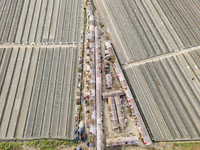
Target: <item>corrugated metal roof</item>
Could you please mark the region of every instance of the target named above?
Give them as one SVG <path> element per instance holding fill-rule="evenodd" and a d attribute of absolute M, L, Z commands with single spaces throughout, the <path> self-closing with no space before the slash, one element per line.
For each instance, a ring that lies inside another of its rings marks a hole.
<path fill-rule="evenodd" d="M 113 129 L 115 129 L 119 127 L 117 113 L 116 114 L 116 109 L 113 97 L 109 97 L 108 99 L 109 109 L 111 121 L 111 123 L 113 127 Z"/>
<path fill-rule="evenodd" d="M 121 101 L 119 96 L 116 96 L 114 97 L 117 110 L 118 117 L 120 128 L 121 126 L 121 130 L 122 128 L 123 130 L 126 125 L 124 115 L 123 109 L 121 107 Z"/>
<path fill-rule="evenodd" d="M 94 16 L 92 15 L 90 15 L 90 21 L 93 20 L 94 20 Z"/>
<path fill-rule="evenodd" d="M 123 91 L 121 90 L 115 90 L 117 91 L 106 92 L 102 93 L 103 98 L 113 97 L 117 95 L 124 95 Z"/>
<path fill-rule="evenodd" d="M 106 74 L 106 82 L 107 88 L 111 88 L 112 86 L 112 78 L 111 74 Z"/>

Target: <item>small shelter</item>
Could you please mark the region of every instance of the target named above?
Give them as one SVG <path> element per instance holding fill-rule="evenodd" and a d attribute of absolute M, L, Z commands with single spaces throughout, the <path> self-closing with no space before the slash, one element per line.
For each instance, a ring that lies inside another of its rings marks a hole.
<path fill-rule="evenodd" d="M 106 87 L 108 88 L 112 88 L 112 78 L 111 74 L 106 74 Z"/>
<path fill-rule="evenodd" d="M 86 59 L 86 63 L 89 63 L 89 57 L 87 55 Z"/>
<path fill-rule="evenodd" d="M 86 120 L 86 127 L 89 128 L 90 126 L 90 119 L 88 117 Z"/>
<path fill-rule="evenodd" d="M 122 108 L 121 101 L 119 96 L 116 96 L 114 97 L 117 110 L 118 117 L 119 121 L 120 128 L 123 129 L 125 128 L 126 124 L 124 116 L 124 113 Z"/>
<path fill-rule="evenodd" d="M 93 6 L 89 5 L 87 7 L 87 11 L 88 19 L 92 14 L 92 7 Z"/>
<path fill-rule="evenodd" d="M 92 14 L 89 19 L 89 25 L 94 25 L 94 16 Z"/>
<path fill-rule="evenodd" d="M 90 70 L 90 65 L 86 65 L 86 71 L 89 72 Z"/>
<path fill-rule="evenodd" d="M 90 41 L 94 41 L 95 33 L 94 29 L 94 25 L 90 25 L 89 27 L 90 33 L 89 32 L 90 36 Z"/>
<path fill-rule="evenodd" d="M 117 90 L 109 92 L 106 92 L 102 93 L 103 98 L 114 97 L 118 95 L 120 96 L 125 94 L 124 93 L 122 89 L 121 90 Z"/>
<path fill-rule="evenodd" d="M 105 55 L 108 55 L 109 54 L 108 50 L 106 50 L 104 51 Z"/>
<path fill-rule="evenodd" d="M 86 110 L 85 109 L 86 113 L 89 113 L 90 111 L 90 106 L 88 105 L 89 106 L 85 106 L 85 108 Z"/>
<path fill-rule="evenodd" d="M 115 129 L 119 128 L 119 126 L 117 116 L 116 109 L 113 97 L 109 97 L 108 99 L 109 109 L 110 114 L 111 122 L 113 129 Z"/>
<path fill-rule="evenodd" d="M 110 42 L 106 42 L 105 44 L 109 54 L 112 58 L 112 55 L 114 58 L 114 53 L 112 49 L 111 43 Z"/>
<path fill-rule="evenodd" d="M 86 49 L 86 55 L 89 56 L 89 49 Z"/>

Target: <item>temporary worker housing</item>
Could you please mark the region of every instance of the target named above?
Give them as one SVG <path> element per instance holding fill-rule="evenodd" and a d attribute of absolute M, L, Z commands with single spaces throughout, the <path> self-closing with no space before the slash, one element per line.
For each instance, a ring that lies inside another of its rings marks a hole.
<path fill-rule="evenodd" d="M 87 7 L 87 13 L 88 19 L 92 14 L 92 7 L 93 6 L 89 5 Z"/>
<path fill-rule="evenodd" d="M 118 117 L 120 128 L 123 129 L 125 128 L 126 124 L 124 116 L 124 113 L 122 108 L 121 101 L 119 96 L 116 96 L 114 97 L 117 110 Z"/>
<path fill-rule="evenodd" d="M 113 97 L 109 97 L 108 99 L 109 109 L 110 114 L 111 122 L 113 129 L 115 129 L 119 128 L 118 120 L 117 116 L 116 109 L 114 101 L 114 98 Z"/>
<path fill-rule="evenodd" d="M 124 93 L 122 89 L 121 90 L 117 90 L 109 92 L 106 92 L 102 93 L 103 98 L 114 97 L 118 95 L 120 96 L 125 94 Z"/>
<path fill-rule="evenodd" d="M 106 74 L 106 87 L 108 88 L 112 88 L 112 78 L 111 74 Z"/>
<path fill-rule="evenodd" d="M 140 132 L 143 138 L 145 144 L 148 145 L 152 144 L 152 142 L 148 133 L 145 125 L 138 109 L 134 100 L 133 96 L 125 79 L 122 71 L 120 67 L 117 59 L 115 55 L 115 61 L 114 65 L 115 71 L 116 72 L 122 86 L 126 95 L 129 105 L 133 112 L 133 115 L 138 118 L 137 124 Z M 109 48 L 111 52 L 112 51 L 111 53 L 110 51 L 110 55 L 112 55 L 114 52 L 112 47 L 110 43 L 111 42 L 106 42 L 105 44 L 108 50 Z M 103 97 L 105 96 L 102 93 Z"/>

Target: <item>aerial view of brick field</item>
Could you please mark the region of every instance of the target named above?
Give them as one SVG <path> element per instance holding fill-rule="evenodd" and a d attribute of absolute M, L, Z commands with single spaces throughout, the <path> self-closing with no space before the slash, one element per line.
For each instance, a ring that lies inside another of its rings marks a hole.
<path fill-rule="evenodd" d="M 43 149 L 50 150 L 127 150 L 155 149 L 196 150 L 200 149 L 200 0 L 195 0 L 0 0 L 0 150 L 12 150 L 16 149 L 23 150 Z"/>

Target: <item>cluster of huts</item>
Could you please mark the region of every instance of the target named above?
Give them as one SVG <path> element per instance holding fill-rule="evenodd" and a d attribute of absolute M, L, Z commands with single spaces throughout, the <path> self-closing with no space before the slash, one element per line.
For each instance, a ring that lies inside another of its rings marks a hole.
<path fill-rule="evenodd" d="M 135 120 L 136 120 L 138 127 L 143 139 L 145 145 L 150 145 L 152 142 L 150 138 L 149 133 L 148 133 L 145 125 L 143 121 L 139 111 L 137 107 L 132 94 L 125 79 L 124 75 L 121 69 L 117 59 L 114 53 L 112 46 L 110 42 L 106 42 L 105 45 L 108 51 L 110 56 L 111 56 L 113 60 L 114 58 L 113 65 L 118 78 L 119 79 L 125 94 L 127 98 L 131 114 L 133 115 Z"/>

